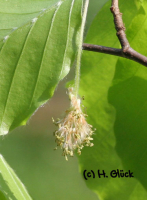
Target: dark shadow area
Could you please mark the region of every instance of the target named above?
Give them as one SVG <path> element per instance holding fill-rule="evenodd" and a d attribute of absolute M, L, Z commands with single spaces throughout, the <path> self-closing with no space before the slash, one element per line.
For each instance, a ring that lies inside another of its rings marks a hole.
<path fill-rule="evenodd" d="M 134 177 L 138 179 L 146 189 L 147 187 L 147 147 L 146 149 L 147 143 L 147 81 L 139 77 L 135 77 L 130 78 L 111 87 L 109 91 L 109 102 L 115 107 L 116 111 L 116 119 L 114 128 L 116 139 L 116 150 L 122 161 L 126 170 L 130 170 L 134 173 Z"/>

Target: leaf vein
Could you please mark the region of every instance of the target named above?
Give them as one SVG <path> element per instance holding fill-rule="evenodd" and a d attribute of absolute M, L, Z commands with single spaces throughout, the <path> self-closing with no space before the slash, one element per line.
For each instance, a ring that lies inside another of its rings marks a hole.
<path fill-rule="evenodd" d="M 19 62 L 23 54 L 24 49 L 28 40 L 30 32 L 31 32 L 34 27 L 35 23 L 31 26 L 31 27 L 29 31 L 28 32 L 23 45 L 22 49 L 20 53 L 20 55 L 17 62 L 14 72 L 12 76 L 12 78 L 9 89 L 6 102 L 4 106 L 4 109 L 1 122 L 1 127 L 2 129 L 2 125 L 5 113 L 7 104 L 9 99 L 10 91 L 11 93 L 12 86 L 16 72 L 18 68 Z"/>
<path fill-rule="evenodd" d="M 30 108 L 32 104 L 33 100 L 36 90 L 39 78 L 42 67 L 43 60 L 45 51 L 46 50 L 46 46 L 50 36 L 52 29 L 55 18 L 58 11 L 61 5 L 62 4 L 60 4 L 55 11 L 52 19 L 51 26 L 50 27 L 48 36 L 46 41 L 45 46 L 41 60 L 40 65 L 40 66 L 36 80 L 35 86 L 34 89 L 31 100 L 30 105 L 28 109 L 30 109 Z"/>

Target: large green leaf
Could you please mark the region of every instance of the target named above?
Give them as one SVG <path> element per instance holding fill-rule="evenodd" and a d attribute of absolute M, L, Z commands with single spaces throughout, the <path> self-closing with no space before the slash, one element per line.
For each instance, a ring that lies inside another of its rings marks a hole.
<path fill-rule="evenodd" d="M 32 199 L 29 195 L 26 189 L 14 172 L 10 167 L 3 157 L 4 156 L 0 155 L 0 184 L 0 190 L 4 191 L 3 192 L 3 193 L 7 199 L 18 200 L 18 199 L 27 200 L 25 199 L 30 200 Z M 4 199 L 4 195 L 3 197 L 1 193 L 0 199 L 2 200 Z"/>
<path fill-rule="evenodd" d="M 135 108 L 143 103 L 143 101 L 138 102 L 139 97 L 144 95 L 146 89 L 143 85 L 146 81 L 139 82 L 140 78 L 138 78 L 139 74 L 143 75 L 146 69 L 132 61 L 120 60 L 124 64 L 120 64 L 117 57 L 113 56 L 89 52 L 83 52 L 80 90 L 80 94 L 85 96 L 85 101 L 84 103 L 87 108 L 87 114 L 89 115 L 88 122 L 94 126 L 97 130 L 94 136 L 94 147 L 90 148 L 84 148 L 82 154 L 79 158 L 81 174 L 85 170 L 89 171 L 92 170 L 96 173 L 96 179 L 89 178 L 86 182 L 89 188 L 90 188 L 98 194 L 100 199 L 111 200 L 142 200 L 147 198 L 147 194 L 141 183 L 137 180 L 138 176 L 143 175 L 146 169 L 145 162 L 140 163 L 139 156 L 144 160 L 145 154 L 145 148 L 139 146 L 141 145 L 140 140 L 142 141 L 145 137 L 145 113 L 141 116 L 138 107 L 137 111 Z M 111 3 L 110 0 L 100 12 L 95 19 L 89 31 L 85 42 L 89 43 L 115 47 L 119 47 L 118 39 L 115 32 L 112 15 L 109 10 Z M 134 0 L 120 1 L 120 9 L 123 13 L 123 17 L 127 30 L 130 26 L 130 30 L 128 33 L 131 42 L 135 35 L 140 35 L 140 27 L 145 20 L 146 15 L 145 11 L 140 14 L 140 10 L 142 10 L 141 3 Z M 110 176 L 110 172 L 117 169 L 126 171 L 131 170 L 134 174 L 135 178 L 113 178 Z M 113 106 L 109 105 L 108 94 L 114 75 L 116 65 L 117 69 L 114 82 L 115 84 L 109 92 L 109 98 L 113 104 Z M 108 178 L 98 178 L 97 173 L 98 169 L 107 173 Z M 130 85 L 133 81 L 132 72 L 136 72 L 138 67 L 139 70 L 135 82 L 131 85 Z M 138 16 L 142 18 L 142 23 L 134 27 Z M 130 43 L 142 53 L 140 46 L 136 41 L 136 46 L 132 44 L 134 41 Z M 139 38 L 141 39 L 145 38 L 145 28 L 141 27 L 144 34 Z M 115 119 L 116 117 L 115 130 L 115 135 L 113 129 Z M 132 148 L 135 140 L 136 147 Z M 139 90 L 140 86 L 140 82 L 143 90 Z M 136 124 L 139 117 L 140 124 Z M 122 160 L 126 164 L 122 166 Z M 129 84 L 125 83 L 124 80 L 128 81 Z M 138 95 L 136 102 L 136 91 Z M 144 129 L 144 134 L 142 135 L 142 129 Z M 138 113 L 137 120 L 135 113 Z M 114 148 L 117 143 L 117 150 Z M 140 171 L 141 167 L 143 168 L 143 172 Z M 143 149 L 138 152 L 139 148 Z M 138 165 L 142 166 L 138 169 Z M 127 96 L 129 93 L 129 99 Z M 146 179 L 142 177 L 145 181 Z"/>
<path fill-rule="evenodd" d="M 44 103 L 51 97 L 58 82 L 66 76 L 69 71 L 74 59 L 76 50 L 79 43 L 78 38 L 82 21 L 81 12 L 83 1 L 81 0 L 65 0 L 60 2 L 47 9 L 36 18 L 13 32 L 4 42 L 1 47 L 0 58 L 0 75 L 1 73 L 0 86 L 0 134 L 7 134 L 9 130 L 11 130 L 17 126 L 25 124 L 28 118 L 38 107 Z"/>
<path fill-rule="evenodd" d="M 109 95 L 110 101 L 116 110 L 116 119 L 114 128 L 115 132 L 116 140 L 116 150 L 118 154 L 121 158 L 125 168 L 131 168 L 135 176 L 143 185 L 147 190 L 147 153 L 146 149 L 147 141 L 147 82 L 147 68 L 137 63 L 122 59 L 119 59 L 116 66 L 115 77 L 114 75 L 113 85 L 110 90 Z M 131 24 L 131 25 L 127 32 L 128 38 L 130 42 L 131 46 L 141 53 L 147 56 L 147 52 L 146 48 L 147 42 L 146 38 L 147 38 L 147 3 L 145 0 L 140 8 L 138 13 Z"/>
<path fill-rule="evenodd" d="M 36 17 L 46 9 L 55 4 L 55 3 L 61 1 L 59 0 L 12 0 L 6 1 L 0 0 L 0 38 L 1 42 L 4 38 L 4 37 L 8 35 L 12 32 L 18 27 L 19 27 L 30 20 Z M 105 3 L 105 2 L 109 0 L 102 0 L 104 1 L 98 0 L 90 0 L 89 5 L 88 13 L 87 18 L 86 29 L 88 29 L 93 19 L 101 8 Z"/>

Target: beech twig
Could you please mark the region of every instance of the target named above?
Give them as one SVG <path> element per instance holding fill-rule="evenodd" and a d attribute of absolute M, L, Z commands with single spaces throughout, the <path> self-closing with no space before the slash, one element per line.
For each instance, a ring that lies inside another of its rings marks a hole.
<path fill-rule="evenodd" d="M 114 20 L 115 28 L 117 32 L 117 36 L 120 42 L 122 48 L 120 49 L 119 49 L 108 47 L 97 45 L 87 44 L 83 44 L 83 50 L 85 50 L 97 52 L 109 54 L 126 58 L 132 60 L 133 60 L 147 67 L 147 57 L 139 53 L 133 49 L 131 48 L 126 36 L 125 31 L 125 27 L 123 23 L 122 16 L 122 12 L 121 14 L 119 8 L 118 4 L 118 0 L 112 0 L 112 4 L 110 9 L 114 17 Z"/>

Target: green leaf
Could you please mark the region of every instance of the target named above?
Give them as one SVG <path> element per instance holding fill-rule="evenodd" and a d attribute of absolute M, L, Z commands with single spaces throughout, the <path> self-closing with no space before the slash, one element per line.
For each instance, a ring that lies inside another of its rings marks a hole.
<path fill-rule="evenodd" d="M 0 199 L 3 200 L 7 200 L 6 196 L 0 191 Z"/>
<path fill-rule="evenodd" d="M 100 10 L 102 7 L 108 0 L 102 0 L 104 1 L 100 0 L 90 0 L 89 2 L 89 6 L 87 15 L 86 28 L 87 31 L 92 22 L 94 18 Z"/>
<path fill-rule="evenodd" d="M 8 199 L 18 200 L 19 199 L 30 200 L 32 199 L 29 195 L 26 189 L 14 172 L 10 167 L 3 157 L 4 156 L 0 155 L 0 171 L 1 177 L 0 175 L 1 185 L 0 190 L 2 190 L 4 194 L 7 198 Z M 2 195 L 1 193 L 0 196 L 1 194 L 0 198 Z M 4 183 L 5 180 L 5 185 Z M 1 197 L 0 199 L 2 199 Z"/>
<path fill-rule="evenodd" d="M 143 71 L 145 72 L 145 68 L 131 61 L 127 61 L 126 59 L 122 59 L 124 64 L 120 64 L 120 59 L 114 56 L 91 52 L 83 52 L 82 62 L 80 92 L 81 96 L 85 96 L 84 104 L 87 108 L 88 122 L 96 128 L 96 132 L 94 136 L 94 147 L 91 148 L 87 147 L 82 150 L 82 155 L 79 156 L 80 168 L 82 175 L 84 170 L 88 171 L 93 170 L 96 175 L 96 179 L 90 178 L 85 182 L 89 188 L 96 192 L 101 200 L 139 200 L 146 199 L 147 195 L 146 191 L 142 185 L 137 179 L 141 174 L 146 176 L 146 162 L 144 162 L 145 152 L 146 152 L 143 145 L 142 151 L 137 152 L 141 144 L 139 140 L 143 140 L 146 136 L 141 134 L 143 128 L 145 128 L 144 133 L 146 129 L 144 125 L 146 121 L 145 112 L 141 111 L 145 114 L 140 117 L 139 107 L 136 111 L 135 109 L 138 105 L 138 98 L 135 97 L 136 93 L 139 93 L 139 98 L 142 95 L 145 100 L 144 95 L 146 88 L 141 85 L 143 89 L 139 90 L 140 86 L 136 81 L 133 85 L 132 71 L 135 73 L 136 64 L 143 77 Z M 109 10 L 111 4 L 110 0 L 98 14 L 91 26 L 85 42 L 100 45 L 114 47 L 119 47 L 119 44 L 113 22 L 113 17 Z M 130 28 L 133 32 L 133 35 L 128 31 L 129 40 L 133 39 L 134 35 L 139 34 L 141 39 L 146 38 L 145 35 L 145 28 L 141 27 L 144 34 L 141 36 L 137 28 L 131 28 L 137 14 L 140 16 L 141 3 L 134 0 L 125 1 L 121 0 L 120 2 L 120 9 L 123 14 L 123 18 L 126 28 Z M 130 170 L 134 173 L 135 178 L 113 178 L 110 176 L 110 172 L 117 169 L 124 170 L 124 172 Z M 97 173 L 98 168 L 102 172 L 104 169 L 109 178 L 98 178 Z M 138 112 L 141 124 L 137 124 L 135 113 Z M 114 75 L 115 74 L 114 86 L 109 91 Z M 135 140 L 137 148 L 132 146 L 134 145 L 133 134 L 137 138 Z M 125 84 L 122 78 L 127 80 L 131 85 Z M 143 157 L 142 164 L 140 163 L 139 156 Z M 115 121 L 115 135 L 113 129 L 114 123 Z M 113 106 L 108 103 L 110 99 Z M 122 164 L 122 161 L 125 162 L 126 166 Z M 142 13 L 145 22 L 145 15 Z M 139 22 L 139 27 L 143 24 Z M 136 45 L 140 46 L 136 40 Z M 115 68 L 117 65 L 117 70 L 115 73 Z M 143 174 L 141 171 L 141 166 L 143 170 Z M 132 133 L 136 129 L 135 134 Z M 118 149 L 114 149 L 116 145 Z M 135 168 L 139 170 L 135 172 Z M 108 91 L 109 93 L 109 100 L 108 97 Z M 142 177 L 145 181 L 147 180 Z"/>
<path fill-rule="evenodd" d="M 0 83 L 0 135 L 7 134 L 9 130 L 11 130 L 20 125 L 24 125 L 32 113 L 41 105 L 45 103 L 48 99 L 52 97 L 55 88 L 61 79 L 62 79 L 67 75 L 74 60 L 76 50 L 79 44 L 78 37 L 80 31 L 82 16 L 81 18 L 81 13 L 83 2 L 82 0 L 64 0 L 63 2 L 59 2 L 48 9 L 47 9 L 36 18 L 35 18 L 25 25 L 14 31 L 2 45 L 0 55 L 0 72 L 1 76 Z"/>
<path fill-rule="evenodd" d="M 15 30 L 16 27 L 19 27 L 30 20 L 38 16 L 44 9 L 48 8 L 53 5 L 57 2 L 61 1 L 59 0 L 47 0 L 49 1 L 43 0 L 17 0 L 12 0 L 6 1 L 0 0 L 0 25 L 1 23 L 0 30 L 0 40 L 3 40 L 4 37 L 8 35 Z M 109 0 L 102 0 L 104 1 L 98 0 L 90 0 L 89 4 L 89 8 L 87 18 L 86 29 L 88 29 L 93 19 L 101 8 L 105 3 L 105 2 Z"/>
<path fill-rule="evenodd" d="M 109 92 L 109 99 L 111 104 L 115 107 L 116 111 L 116 119 L 114 128 L 115 132 L 116 142 L 116 150 L 126 168 L 132 169 L 136 178 L 141 182 L 147 190 L 147 155 L 146 151 L 147 137 L 147 78 L 147 68 L 137 63 L 127 60 L 119 59 L 117 63 L 116 68 L 113 84 Z M 130 42 L 131 47 L 132 47 L 139 52 L 147 56 L 146 47 L 147 42 L 146 39 L 147 34 L 146 30 L 147 24 L 147 3 L 145 0 L 131 24 L 127 32 L 127 35 Z"/>
<path fill-rule="evenodd" d="M 6 1 L 0 0 L 0 40 L 4 39 L 2 38 L 14 31 L 16 27 L 20 27 L 21 26 L 25 23 L 39 15 L 44 9 L 48 8 L 58 2 L 60 0 L 47 0 L 49 1 L 41 0 L 18 0 L 12 0 Z"/>

